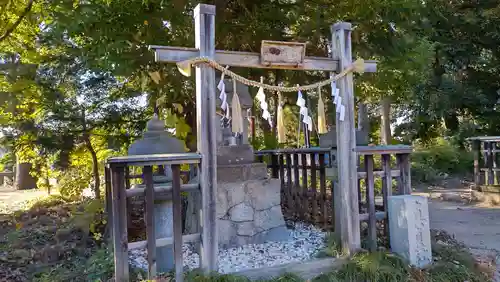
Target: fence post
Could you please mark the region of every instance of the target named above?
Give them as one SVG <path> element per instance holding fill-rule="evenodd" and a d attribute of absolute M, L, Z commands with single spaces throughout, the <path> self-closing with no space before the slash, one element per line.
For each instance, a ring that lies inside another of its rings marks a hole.
<path fill-rule="evenodd" d="M 355 149 L 356 145 L 354 107 L 354 98 L 353 75 L 350 73 L 339 80 L 337 84 L 340 89 L 340 96 L 345 109 L 344 121 L 340 121 L 338 113 L 336 116 L 338 176 L 339 182 L 338 189 L 335 189 L 334 205 L 336 218 L 335 223 L 335 229 L 340 238 L 343 251 L 349 254 L 361 248 L 360 228 L 357 187 L 357 175 L 356 154 Z M 351 38 L 351 23 L 340 22 L 335 24 L 331 27 L 332 37 L 332 56 L 339 61 L 339 72 L 351 65 L 352 61 Z"/>
<path fill-rule="evenodd" d="M 480 149 L 481 151 L 480 144 L 481 144 L 480 140 L 473 140 L 472 142 L 472 146 L 474 157 L 474 182 L 476 190 L 481 184 L 480 169 Z"/>

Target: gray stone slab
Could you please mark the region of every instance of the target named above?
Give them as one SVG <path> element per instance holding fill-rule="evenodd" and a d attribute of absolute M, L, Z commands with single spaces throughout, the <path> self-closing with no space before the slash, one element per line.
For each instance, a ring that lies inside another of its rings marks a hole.
<path fill-rule="evenodd" d="M 427 266 L 432 263 L 432 257 L 430 233 L 430 226 L 427 197 L 412 195 L 401 195 L 399 196 L 392 196 L 388 198 L 388 211 L 390 235 L 390 242 L 392 251 L 400 255 L 408 261 L 411 265 L 422 268 Z"/>

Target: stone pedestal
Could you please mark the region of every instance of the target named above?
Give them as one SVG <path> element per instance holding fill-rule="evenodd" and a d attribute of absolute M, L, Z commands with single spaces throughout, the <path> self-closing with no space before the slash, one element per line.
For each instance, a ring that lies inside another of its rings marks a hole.
<path fill-rule="evenodd" d="M 432 263 L 432 259 L 428 205 L 427 198 L 422 196 L 408 195 L 402 195 L 400 196 L 392 196 L 388 198 L 388 214 L 390 234 L 390 242 L 392 251 L 407 259 L 410 264 L 417 267 L 424 267 Z"/>
<path fill-rule="evenodd" d="M 173 208 L 172 201 L 156 201 L 154 208 L 154 214 L 155 234 L 157 239 L 164 238 L 169 238 L 173 237 Z M 156 253 L 157 257 L 157 271 L 166 273 L 174 269 L 174 265 L 173 246 L 166 246 L 164 247 L 157 247 Z"/>
<path fill-rule="evenodd" d="M 267 169 L 266 164 L 258 163 L 250 163 L 252 164 L 232 165 L 218 165 L 217 221 L 219 236 L 219 245 L 224 248 L 233 247 L 248 244 L 258 244 L 271 241 L 284 241 L 290 239 L 290 233 L 286 227 L 280 204 L 281 200 L 281 193 L 280 195 L 281 184 L 279 179 L 269 179 L 267 175 Z"/>

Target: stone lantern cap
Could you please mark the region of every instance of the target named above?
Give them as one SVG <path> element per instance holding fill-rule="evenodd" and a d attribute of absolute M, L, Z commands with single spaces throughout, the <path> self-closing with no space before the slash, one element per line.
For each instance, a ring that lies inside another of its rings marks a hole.
<path fill-rule="evenodd" d="M 155 114 L 151 120 L 147 122 L 146 130 L 142 138 L 134 142 L 130 147 L 128 151 L 128 155 L 142 155 L 159 154 L 178 153 L 182 153 L 186 152 L 183 142 L 176 138 L 169 132 L 165 130 L 165 126 L 164 121 L 159 120 Z"/>

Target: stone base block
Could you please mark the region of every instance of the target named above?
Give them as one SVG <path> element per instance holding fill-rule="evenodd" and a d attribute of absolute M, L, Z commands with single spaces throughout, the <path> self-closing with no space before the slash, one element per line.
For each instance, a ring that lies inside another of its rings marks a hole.
<path fill-rule="evenodd" d="M 388 212 L 390 235 L 390 242 L 392 251 L 407 259 L 410 264 L 417 267 L 424 267 L 432 263 L 432 259 L 429 215 L 427 198 L 422 196 L 410 195 L 402 195 L 400 196 L 392 196 L 388 198 Z"/>
<path fill-rule="evenodd" d="M 281 200 L 280 190 L 281 186 L 280 180 L 276 179 L 264 179 L 262 180 L 252 180 L 237 182 L 230 182 L 218 183 L 217 208 L 217 212 L 219 236 L 219 245 L 224 248 L 234 247 L 246 244 L 258 244 L 270 241 L 282 241 L 290 239 L 290 233 L 286 228 L 285 223 L 280 204 Z"/>
<path fill-rule="evenodd" d="M 171 201 L 159 201 L 155 203 L 154 210 L 154 214 L 155 234 L 157 239 L 164 238 L 173 237 L 173 206 Z M 174 269 L 174 265 L 173 246 L 167 246 L 165 247 L 159 247 L 156 249 L 157 261 L 157 270 L 161 272 L 168 272 Z"/>
<path fill-rule="evenodd" d="M 286 227 L 281 207 L 281 183 L 279 179 L 271 179 L 267 177 L 267 165 L 260 163 L 229 165 L 218 165 L 217 174 L 217 195 L 216 208 L 217 225 L 220 247 L 227 248 L 250 244 L 258 244 L 271 241 L 284 241 L 290 239 L 290 233 Z M 191 199 L 188 203 L 188 209 L 186 221 L 187 234 L 200 232 L 196 229 L 199 215 L 193 205 L 195 201 Z M 193 183 L 197 183 L 197 179 L 193 179 Z"/>

